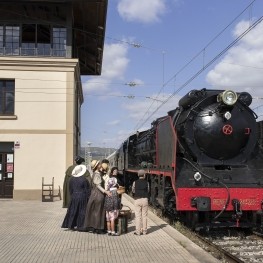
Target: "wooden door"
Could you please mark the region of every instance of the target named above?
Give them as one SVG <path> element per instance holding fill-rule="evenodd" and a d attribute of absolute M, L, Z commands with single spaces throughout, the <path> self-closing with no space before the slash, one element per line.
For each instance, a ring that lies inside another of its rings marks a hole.
<path fill-rule="evenodd" d="M 14 154 L 12 153 L 6 153 L 0 152 L 0 198 L 13 198 L 14 178 Z"/>

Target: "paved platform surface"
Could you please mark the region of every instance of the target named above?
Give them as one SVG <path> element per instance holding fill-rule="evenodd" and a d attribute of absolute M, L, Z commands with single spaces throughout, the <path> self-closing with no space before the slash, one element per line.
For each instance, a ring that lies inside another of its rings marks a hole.
<path fill-rule="evenodd" d="M 67 210 L 62 208 L 62 201 L 49 202 L 31 201 L 0 200 L 0 263 L 38 263 L 61 262 L 70 263 L 77 262 L 100 263 L 105 263 L 109 262 L 114 263 L 143 263 L 148 262 L 177 263 L 196 263 L 200 262 L 205 263 L 218 263 L 219 261 L 186 238 L 176 230 L 163 221 L 151 212 L 149 212 L 148 229 L 148 235 L 138 236 L 133 234 L 135 227 L 134 217 L 129 221 L 128 228 L 128 233 L 118 236 L 99 235 L 90 233 L 65 230 L 60 227 Z M 128 195 L 123 195 L 122 203 L 130 207 L 134 211 L 132 199 Z"/>

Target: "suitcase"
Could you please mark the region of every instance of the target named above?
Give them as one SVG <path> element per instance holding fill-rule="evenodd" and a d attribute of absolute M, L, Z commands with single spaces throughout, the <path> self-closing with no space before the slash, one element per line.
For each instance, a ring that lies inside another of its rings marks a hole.
<path fill-rule="evenodd" d="M 126 216 L 120 215 L 116 221 L 115 224 L 115 232 L 119 234 L 120 235 L 126 233 L 127 233 L 128 223 L 128 221 Z"/>

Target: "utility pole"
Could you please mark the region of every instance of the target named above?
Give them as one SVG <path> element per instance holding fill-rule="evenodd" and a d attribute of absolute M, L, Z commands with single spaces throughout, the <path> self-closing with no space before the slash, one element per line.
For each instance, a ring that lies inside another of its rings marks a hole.
<path fill-rule="evenodd" d="M 90 150 L 91 142 L 87 142 L 86 144 L 87 144 L 85 148 L 85 163 L 88 169 L 89 171 L 90 169 L 90 164 L 92 159 L 92 155 Z"/>

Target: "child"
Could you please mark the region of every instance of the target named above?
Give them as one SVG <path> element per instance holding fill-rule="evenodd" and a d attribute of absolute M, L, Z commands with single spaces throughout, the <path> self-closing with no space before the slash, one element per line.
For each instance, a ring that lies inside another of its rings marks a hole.
<path fill-rule="evenodd" d="M 117 167 L 113 167 L 111 170 L 109 179 L 106 183 L 106 191 L 110 191 L 111 192 L 111 196 L 106 196 L 105 201 L 106 218 L 107 224 L 107 229 L 108 235 L 116 236 L 120 235 L 119 234 L 115 232 L 115 221 L 118 217 L 120 208 L 120 200 L 119 196 L 117 192 L 118 187 L 119 187 L 116 176 L 118 171 Z"/>

